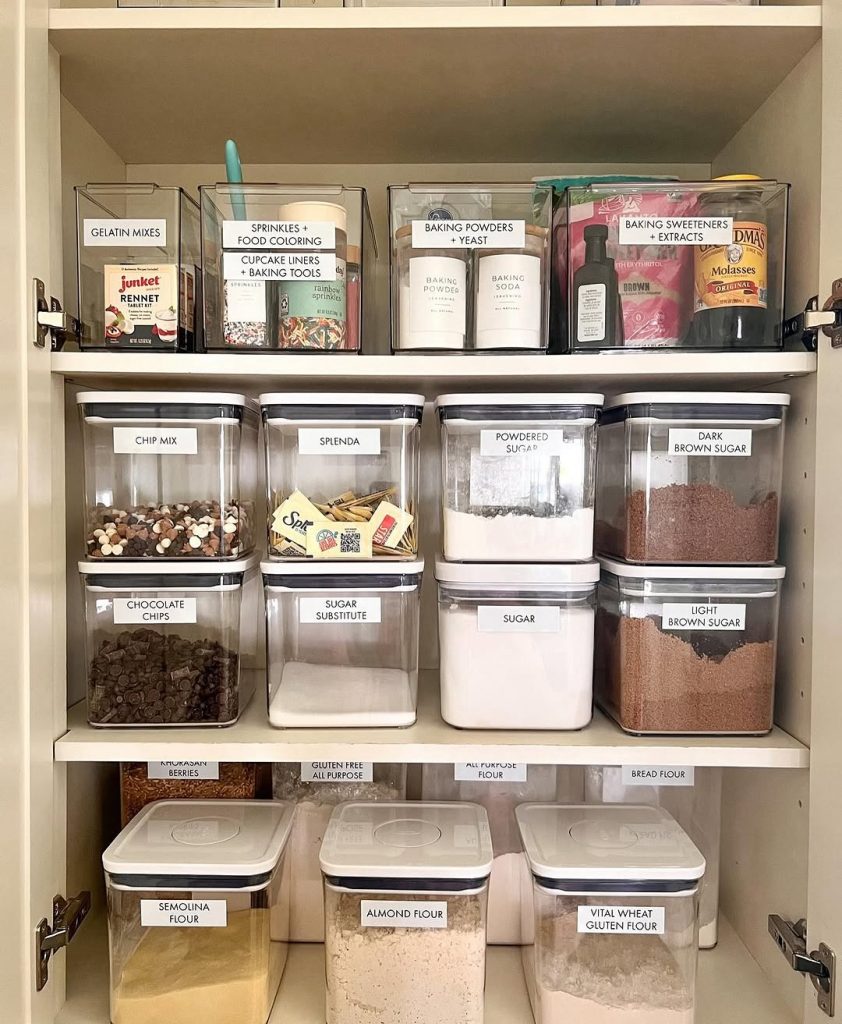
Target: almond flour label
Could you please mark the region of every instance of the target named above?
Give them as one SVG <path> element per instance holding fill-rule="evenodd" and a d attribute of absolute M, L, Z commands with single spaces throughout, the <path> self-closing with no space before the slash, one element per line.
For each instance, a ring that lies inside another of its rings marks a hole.
<path fill-rule="evenodd" d="M 448 905 L 446 901 L 391 900 L 365 900 L 361 901 L 360 923 L 362 927 L 369 927 L 447 929 Z"/>
<path fill-rule="evenodd" d="M 455 763 L 454 768 L 454 781 L 478 781 L 491 782 L 495 781 L 518 782 L 527 782 L 528 765 L 524 763 Z"/>
<path fill-rule="evenodd" d="M 143 219 L 139 218 L 123 219 L 87 219 L 83 220 L 83 246 L 88 247 L 165 247 L 167 239 L 167 219 Z"/>
<path fill-rule="evenodd" d="M 661 907 L 615 906 L 587 905 L 578 907 L 578 925 L 577 929 L 578 933 L 605 934 L 615 933 L 632 934 L 665 934 L 665 909 Z"/>
<path fill-rule="evenodd" d="M 521 248 L 525 248 L 525 221 L 521 220 L 417 220 L 412 222 L 412 244 L 414 248 L 432 249 Z"/>
<path fill-rule="evenodd" d="M 351 455 L 381 455 L 381 437 L 379 428 L 299 428 L 298 433 L 298 450 L 300 455 L 344 454 Z"/>
<path fill-rule="evenodd" d="M 223 249 L 267 250 L 290 249 L 327 250 L 335 249 L 335 223 L 323 221 L 233 221 L 227 220 L 222 223 Z"/>
<path fill-rule="evenodd" d="M 710 604 L 665 603 L 662 607 L 662 629 L 673 631 L 691 630 L 714 631 L 745 631 L 746 603 Z"/>
<path fill-rule="evenodd" d="M 132 598 L 113 598 L 113 622 L 117 624 L 138 623 L 197 623 L 196 598 L 134 597 Z"/>
<path fill-rule="evenodd" d="M 622 767 L 621 777 L 623 786 L 664 786 L 693 787 L 695 768 L 691 766 L 627 766 Z"/>
<path fill-rule="evenodd" d="M 528 632 L 547 633 L 559 632 L 561 625 L 559 606 L 537 606 L 495 605 L 493 606 L 477 606 L 477 627 L 479 632 L 484 633 Z"/>
<path fill-rule="evenodd" d="M 301 781 L 309 783 L 362 782 L 369 783 L 373 781 L 373 763 L 363 762 L 300 762 Z"/>
<path fill-rule="evenodd" d="M 225 900 L 205 900 L 165 901 L 140 899 L 141 927 L 227 927 L 227 904 Z"/>
<path fill-rule="evenodd" d="M 299 622 L 307 624 L 332 623 L 381 623 L 381 599 L 377 597 L 300 597 L 299 602 Z"/>
<path fill-rule="evenodd" d="M 531 429 L 527 427 L 523 429 L 484 429 L 480 431 L 480 456 L 499 456 L 537 453 L 549 455 L 561 455 L 563 451 L 563 430 Z"/>
<path fill-rule="evenodd" d="M 197 761 L 165 761 L 159 762 L 149 761 L 147 765 L 147 778 L 155 780 L 219 780 L 219 762 Z"/>
<path fill-rule="evenodd" d="M 668 453 L 695 456 L 752 456 L 752 431 L 748 429 L 704 429 L 670 428 L 668 432 Z"/>
<path fill-rule="evenodd" d="M 166 454 L 197 455 L 197 428 L 176 427 L 170 428 L 113 427 L 113 450 L 115 454 L 152 454 L 157 455 Z"/>

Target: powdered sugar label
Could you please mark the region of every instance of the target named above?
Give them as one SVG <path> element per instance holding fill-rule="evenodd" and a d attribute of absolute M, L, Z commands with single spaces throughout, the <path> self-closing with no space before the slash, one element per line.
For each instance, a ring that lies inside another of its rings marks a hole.
<path fill-rule="evenodd" d="M 662 786 L 694 787 L 694 766 L 635 766 L 623 765 L 621 774 L 623 786 Z"/>
<path fill-rule="evenodd" d="M 219 763 L 204 761 L 164 761 L 160 762 L 150 761 L 147 765 L 147 778 L 158 780 L 196 780 L 200 779 L 209 780 L 219 780 Z"/>
<path fill-rule="evenodd" d="M 746 603 L 708 604 L 674 603 L 665 603 L 662 607 L 662 629 L 674 631 L 693 630 L 716 631 L 744 631 L 745 627 Z"/>
<path fill-rule="evenodd" d="M 267 250 L 288 249 L 335 250 L 335 226 L 332 222 L 314 221 L 237 221 L 225 220 L 222 225 L 223 245 L 224 249 Z"/>
<path fill-rule="evenodd" d="M 395 900 L 365 900 L 361 901 L 361 913 L 360 922 L 362 927 L 392 927 L 442 929 L 447 927 L 448 906 L 446 901 Z"/>
<path fill-rule="evenodd" d="M 168 454 L 197 455 L 197 428 L 185 427 L 155 428 L 135 427 L 113 427 L 113 450 L 115 454 Z"/>
<path fill-rule="evenodd" d="M 364 782 L 369 783 L 373 781 L 373 764 L 364 762 L 300 762 L 301 781 L 310 783 L 329 782 Z"/>
<path fill-rule="evenodd" d="M 733 217 L 685 217 L 629 216 L 619 217 L 618 232 L 618 241 L 620 245 L 638 245 L 642 246 L 659 245 L 730 245 L 734 239 Z"/>
<path fill-rule="evenodd" d="M 193 900 L 177 901 L 140 899 L 141 923 L 142 927 L 227 927 L 227 902 L 223 900 Z"/>
<path fill-rule="evenodd" d="M 561 623 L 559 606 L 530 606 L 502 605 L 484 606 L 477 607 L 477 624 L 479 632 L 501 633 L 506 632 L 529 632 L 548 633 L 559 632 Z"/>
<path fill-rule="evenodd" d="M 113 620 L 114 624 L 139 623 L 197 623 L 196 598 L 176 598 L 156 597 L 113 598 Z"/>
<path fill-rule="evenodd" d="M 347 455 L 380 455 L 381 449 L 380 428 L 300 428 L 298 432 L 298 450 L 300 455 L 342 454 Z"/>
<path fill-rule="evenodd" d="M 345 623 L 381 623 L 381 599 L 377 597 L 340 597 L 336 598 L 322 597 L 300 597 L 299 602 L 299 622 L 306 624 Z"/>
<path fill-rule="evenodd" d="M 480 433 L 480 456 L 507 456 L 534 453 L 553 455 L 563 455 L 563 430 L 531 429 L 527 427 L 523 429 L 483 429 Z"/>
<path fill-rule="evenodd" d="M 166 247 L 167 231 L 167 219 L 142 219 L 138 218 L 124 219 L 92 219 L 86 218 L 83 222 L 83 245 L 87 247 L 93 246 L 116 247 Z"/>
<path fill-rule="evenodd" d="M 752 456 L 752 431 L 748 429 L 716 429 L 670 428 L 668 432 L 668 453 L 675 454 L 705 456 L 722 456 L 741 457 Z"/>
<path fill-rule="evenodd" d="M 525 221 L 505 220 L 417 220 L 412 222 L 412 244 L 414 248 L 432 249 L 525 248 Z"/>
<path fill-rule="evenodd" d="M 587 905 L 578 907 L 578 933 L 585 933 L 665 934 L 665 911 L 664 907 L 614 906 Z"/>
<path fill-rule="evenodd" d="M 454 781 L 490 781 L 527 782 L 528 765 L 524 763 L 455 763 L 454 768 Z"/>

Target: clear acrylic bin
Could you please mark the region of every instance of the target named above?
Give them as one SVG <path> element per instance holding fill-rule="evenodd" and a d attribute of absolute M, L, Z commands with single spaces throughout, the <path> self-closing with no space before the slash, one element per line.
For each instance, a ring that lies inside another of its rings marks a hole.
<path fill-rule="evenodd" d="M 524 971 L 536 1024 L 596 1020 L 622 1024 L 693 1024 L 697 958 L 697 893 L 706 864 L 700 852 L 668 813 L 658 808 L 629 805 L 594 806 L 549 804 L 524 804 L 515 811 L 533 878 L 534 906 L 534 944 L 523 946 Z"/>
<path fill-rule="evenodd" d="M 344 563 L 320 564 L 312 562 L 262 563 L 266 603 L 267 667 L 270 724 L 277 727 L 329 727 L 408 726 L 416 722 L 420 601 L 423 561 L 401 563 Z"/>
<path fill-rule="evenodd" d="M 639 563 L 726 564 L 771 564 L 777 559 L 785 418 L 789 395 L 768 393 L 648 392 L 619 395 L 599 421 L 595 541 L 597 553 Z"/>
<path fill-rule="evenodd" d="M 82 349 L 125 349 L 143 351 L 192 351 L 200 343 L 202 287 L 199 206 L 182 188 L 149 184 L 113 183 L 76 186 L 78 307 L 83 328 Z"/>
<path fill-rule="evenodd" d="M 267 1024 L 287 959 L 290 885 L 286 847 L 293 817 L 293 805 L 272 801 L 178 801 L 158 802 L 143 809 L 103 853 L 108 914 L 110 966 L 110 1019 L 113 1024 L 148 1024 L 158 1020 L 170 1024 Z"/>
<path fill-rule="evenodd" d="M 257 652 L 258 586 L 256 557 L 235 562 L 149 565 L 108 560 L 78 563 L 85 590 L 88 723 L 97 726 L 218 726 L 234 724 L 254 692 L 253 671 Z"/>
<path fill-rule="evenodd" d="M 364 297 L 368 292 L 368 276 L 376 254 L 365 189 L 340 186 L 306 186 L 263 184 L 219 184 L 200 188 L 205 285 L 204 298 L 205 347 L 209 350 L 239 351 L 340 352 L 360 351 Z"/>
<path fill-rule="evenodd" d="M 603 559 L 598 598 L 596 637 L 595 698 L 625 731 L 633 733 L 720 734 L 763 734 L 772 729 L 779 603 L 784 567 L 639 567 Z"/>
<path fill-rule="evenodd" d="M 597 394 L 509 394 L 443 395 L 435 403 L 441 423 L 444 533 L 444 557 L 451 561 L 585 561 L 593 557 L 594 487 L 597 421 L 604 397 Z"/>
<path fill-rule="evenodd" d="M 273 393 L 260 396 L 264 427 L 268 497 L 268 552 L 270 558 L 356 559 L 412 559 L 417 556 L 421 424 L 424 396 L 411 394 L 338 394 Z"/>
<path fill-rule="evenodd" d="M 120 775 L 121 823 L 124 828 L 147 804 L 160 800 L 237 799 L 254 799 L 256 795 L 257 779 L 255 763 L 182 761 L 160 762 L 121 762 Z"/>
<path fill-rule="evenodd" d="M 85 489 L 85 557 L 98 560 L 122 556 L 125 560 L 188 558 L 237 559 L 253 550 L 259 416 L 253 402 L 236 393 L 122 392 L 80 392 L 77 396 L 83 426 Z"/>
<path fill-rule="evenodd" d="M 274 798 L 293 801 L 296 809 L 289 851 L 291 862 L 292 891 L 290 914 L 290 941 L 324 942 L 324 902 L 322 878 L 319 862 L 319 852 L 333 809 L 340 803 L 351 801 L 398 801 L 406 798 L 406 765 L 394 763 L 332 762 L 274 763 L 272 771 Z"/>
<path fill-rule="evenodd" d="M 345 803 L 334 811 L 321 849 L 320 862 L 325 881 L 326 1024 L 403 1024 L 408 1021 L 434 1021 L 479 1024 L 483 1023 L 486 943 L 486 903 L 492 852 L 486 811 L 473 803 Z"/>
<path fill-rule="evenodd" d="M 117 7 L 153 7 L 186 8 L 194 7 L 217 8 L 274 7 L 279 6 L 278 0 L 117 0 Z"/>
<path fill-rule="evenodd" d="M 566 188 L 557 243 L 566 244 L 567 258 L 559 266 L 565 277 L 556 284 L 569 314 L 568 347 L 572 352 L 677 348 L 758 350 L 781 348 L 783 314 L 788 185 L 743 174 L 707 182 L 646 182 L 595 184 Z"/>
<path fill-rule="evenodd" d="M 635 766 L 590 766 L 585 769 L 585 802 L 590 803 L 644 803 L 661 807 L 672 815 L 693 841 L 705 858 L 706 868 L 699 892 L 699 948 L 711 948 L 716 945 L 718 924 L 722 769 L 714 767 L 670 766 Z"/>
<path fill-rule="evenodd" d="M 600 570 L 597 563 L 541 565 L 437 563 L 436 576 L 439 586 L 439 634 L 442 717 L 450 724 L 461 728 L 498 729 L 578 729 L 588 725 L 592 712 L 595 592 Z"/>
<path fill-rule="evenodd" d="M 549 242 L 552 206 L 552 190 L 530 184 L 414 184 L 389 187 L 391 243 L 392 347 L 394 351 L 455 350 L 544 351 L 548 344 L 549 289 Z"/>

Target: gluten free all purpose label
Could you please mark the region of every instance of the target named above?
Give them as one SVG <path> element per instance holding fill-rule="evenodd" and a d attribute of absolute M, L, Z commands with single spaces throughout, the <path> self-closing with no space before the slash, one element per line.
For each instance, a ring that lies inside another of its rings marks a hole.
<path fill-rule="evenodd" d="M 373 781 L 373 764 L 364 762 L 301 762 L 301 781 L 310 783 L 317 782 L 364 782 L 369 783 Z"/>
<path fill-rule="evenodd" d="M 694 766 L 627 766 L 622 766 L 622 784 L 626 786 L 663 786 L 694 787 Z"/>
<path fill-rule="evenodd" d="M 170 428 L 113 427 L 113 450 L 115 454 L 168 454 L 197 455 L 197 428 L 176 427 Z"/>
<path fill-rule="evenodd" d="M 87 247 L 94 246 L 105 246 L 119 247 L 128 246 L 137 247 L 141 246 L 158 247 L 165 246 L 167 237 L 167 219 L 87 219 L 83 220 L 83 245 Z"/>
<path fill-rule="evenodd" d="M 527 763 L 455 763 L 454 768 L 454 781 L 498 781 L 527 782 L 528 767 Z"/>
<path fill-rule="evenodd" d="M 219 780 L 219 763 L 203 761 L 168 761 L 164 762 L 147 762 L 147 778 L 155 780 L 172 780 L 177 779 L 196 780 L 200 779 L 209 780 Z"/>
<path fill-rule="evenodd" d="M 299 622 L 307 624 L 332 623 L 381 623 L 381 599 L 377 597 L 351 597 L 321 598 L 301 597 L 299 601 Z"/>
<path fill-rule="evenodd" d="M 746 603 L 711 604 L 665 603 L 662 607 L 662 629 L 674 631 L 691 630 L 714 631 L 745 631 Z"/>
<path fill-rule="evenodd" d="M 720 429 L 670 428 L 668 434 L 668 453 L 701 456 L 750 456 L 752 452 L 752 431 L 748 429 Z"/>
<path fill-rule="evenodd" d="M 563 451 L 563 430 L 526 429 L 484 429 L 480 431 L 480 456 L 511 455 L 533 453 L 552 455 L 561 455 Z"/>
<path fill-rule="evenodd" d="M 139 623 L 197 623 L 196 598 L 175 598 L 157 597 L 143 598 L 113 598 L 113 620 L 114 624 Z"/>
<path fill-rule="evenodd" d="M 661 907 L 583 905 L 578 907 L 578 933 L 585 933 L 665 934 L 665 909 Z"/>
<path fill-rule="evenodd" d="M 335 250 L 335 226 L 332 222 L 314 221 L 231 221 L 225 220 L 223 224 L 223 249 L 267 250 L 288 249 Z"/>
<path fill-rule="evenodd" d="M 225 900 L 187 900 L 181 901 L 140 899 L 141 925 L 145 927 L 227 927 L 227 904 Z"/>
<path fill-rule="evenodd" d="M 525 244 L 525 220 L 417 220 L 412 222 L 412 244 L 414 248 L 430 249 L 487 248 L 523 248 Z"/>
<path fill-rule="evenodd" d="M 442 929 L 447 927 L 448 906 L 446 901 L 381 900 L 365 900 L 361 901 L 361 913 L 360 922 L 362 927 L 392 927 Z"/>
<path fill-rule="evenodd" d="M 618 228 L 618 244 L 623 245 L 657 245 L 661 244 L 720 245 L 730 245 L 733 240 L 734 229 L 732 217 L 680 217 L 634 216 L 620 216 Z"/>

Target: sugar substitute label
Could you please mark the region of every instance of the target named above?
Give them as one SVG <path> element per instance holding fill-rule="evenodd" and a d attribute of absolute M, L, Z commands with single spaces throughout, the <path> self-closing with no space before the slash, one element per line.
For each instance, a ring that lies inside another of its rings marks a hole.
<path fill-rule="evenodd" d="M 694 456 L 722 456 L 743 457 L 752 455 L 752 431 L 748 429 L 722 429 L 670 428 L 668 432 L 668 453 Z"/>
<path fill-rule="evenodd" d="M 324 782 L 364 782 L 369 783 L 373 781 L 373 764 L 366 762 L 300 762 L 301 782 L 313 783 Z"/>
<path fill-rule="evenodd" d="M 113 620 L 114 624 L 139 623 L 197 623 L 196 598 L 145 597 L 113 598 Z"/>
<path fill-rule="evenodd" d="M 298 450 L 301 455 L 341 454 L 346 455 L 379 455 L 381 451 L 381 437 L 379 428 L 299 428 L 298 433 Z"/>
<path fill-rule="evenodd" d="M 525 248 L 525 220 L 417 220 L 412 222 L 412 244 L 414 248 L 430 249 Z"/>
<path fill-rule="evenodd" d="M 267 250 L 288 249 L 335 250 L 335 224 L 327 221 L 235 221 L 225 220 L 223 224 L 223 249 Z"/>
<path fill-rule="evenodd" d="M 513 632 L 521 633 L 525 632 L 548 633 L 559 632 L 561 627 L 560 610 L 559 606 L 527 606 L 505 605 L 484 606 L 480 605 L 477 609 L 477 626 L 479 633 L 490 632 L 496 633 Z"/>
<path fill-rule="evenodd" d="M 665 603 L 662 607 L 662 629 L 674 631 L 691 630 L 716 631 L 745 631 L 746 603 L 711 604 Z"/>
<path fill-rule="evenodd" d="M 199 761 L 149 761 L 147 765 L 147 778 L 157 780 L 219 780 L 219 762 Z"/>
<path fill-rule="evenodd" d="M 693 787 L 695 770 L 694 766 L 636 766 L 624 765 L 621 772 L 622 784 L 626 786 L 664 786 Z"/>
<path fill-rule="evenodd" d="M 528 765 L 524 763 L 454 763 L 454 781 L 494 781 L 527 782 Z"/>
<path fill-rule="evenodd" d="M 196 455 L 198 450 L 197 428 L 185 427 L 157 428 L 133 427 L 113 427 L 113 450 L 115 454 L 165 454 Z"/>
<path fill-rule="evenodd" d="M 623 245 L 640 245 L 644 246 L 665 244 L 680 245 L 730 245 L 733 241 L 734 229 L 732 217 L 681 217 L 635 216 L 626 215 L 619 218 L 618 233 L 618 244 Z"/>
<path fill-rule="evenodd" d="M 83 246 L 88 247 L 94 246 L 109 247 L 166 247 L 167 235 L 167 219 L 142 219 L 138 218 L 124 219 L 87 219 L 83 220 Z"/>
<path fill-rule="evenodd" d="M 337 258 L 333 252 L 309 252 L 256 251 L 252 252 L 223 252 L 223 276 L 225 280 L 329 281 L 335 281 L 337 277 Z"/>
<path fill-rule="evenodd" d="M 365 900 L 361 901 L 361 913 L 360 922 L 362 927 L 392 927 L 442 929 L 447 927 L 448 905 L 446 901 L 392 900 Z"/>
<path fill-rule="evenodd" d="M 532 429 L 527 426 L 522 429 L 484 429 L 480 431 L 480 456 L 500 456 L 536 453 L 550 455 L 563 455 L 563 430 Z"/>
<path fill-rule="evenodd" d="M 665 911 L 664 907 L 615 906 L 586 905 L 578 907 L 578 933 L 665 934 Z"/>
<path fill-rule="evenodd" d="M 348 597 L 303 597 L 299 599 L 299 622 L 307 624 L 330 623 L 381 623 L 381 599 L 377 597 Z"/>
<path fill-rule="evenodd" d="M 188 900 L 180 901 L 140 899 L 141 925 L 145 927 L 227 927 L 227 904 L 225 900 Z"/>

